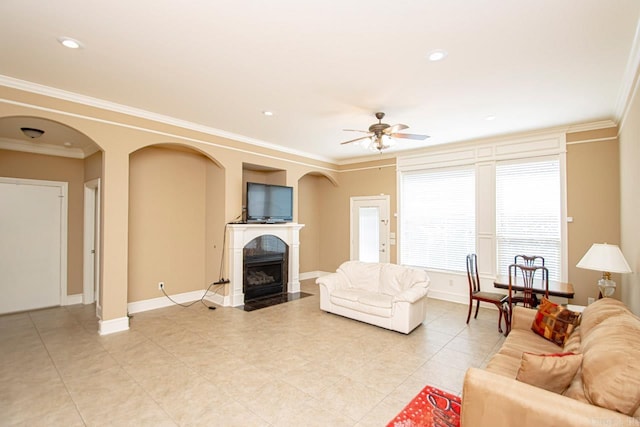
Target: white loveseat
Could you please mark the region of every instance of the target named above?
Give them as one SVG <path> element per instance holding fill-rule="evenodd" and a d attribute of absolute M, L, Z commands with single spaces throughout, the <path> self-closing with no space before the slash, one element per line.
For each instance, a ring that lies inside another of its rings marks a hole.
<path fill-rule="evenodd" d="M 385 263 L 366 263 L 358 261 L 347 261 L 340 266 L 335 273 L 323 276 L 316 280 L 320 291 L 320 308 L 325 311 L 407 334 L 423 322 L 426 314 L 426 298 L 430 281 L 427 274 L 424 270 Z"/>

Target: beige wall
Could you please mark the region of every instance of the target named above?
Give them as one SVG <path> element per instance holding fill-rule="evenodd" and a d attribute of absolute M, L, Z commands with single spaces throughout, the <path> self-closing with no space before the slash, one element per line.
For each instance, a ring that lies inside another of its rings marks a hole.
<path fill-rule="evenodd" d="M 306 175 L 299 180 L 298 187 L 298 214 L 299 222 L 305 225 L 300 232 L 300 263 L 299 272 L 304 273 L 314 272 L 320 270 L 321 261 L 321 244 L 323 232 L 322 228 L 321 219 L 327 209 L 323 202 L 322 195 L 322 182 L 330 182 L 327 178 L 320 176 L 310 175 Z"/>
<path fill-rule="evenodd" d="M 224 170 L 217 165 L 210 161 L 205 161 L 206 174 L 205 221 L 206 232 L 205 249 L 205 283 L 207 286 L 216 281 L 223 278 L 228 278 L 228 272 L 225 271 L 222 258 L 223 254 L 225 223 L 225 211 L 224 207 L 225 199 L 225 179 Z M 226 289 L 222 287 L 215 286 L 210 289 L 222 295 L 225 295 Z"/>
<path fill-rule="evenodd" d="M 102 177 L 102 153 L 100 151 L 84 159 L 84 180 L 85 182 Z"/>
<path fill-rule="evenodd" d="M 194 151 L 180 151 L 157 147 L 147 147 L 132 154 L 130 159 L 129 224 L 129 271 L 128 302 L 134 302 L 162 296 L 157 287 L 158 282 L 165 281 L 165 290 L 169 295 L 193 291 L 199 291 L 218 278 L 224 222 L 220 207 L 215 207 L 223 184 L 219 170 L 208 158 Z"/>
<path fill-rule="evenodd" d="M 218 214 L 222 213 L 222 223 L 234 220 L 241 212 L 242 200 L 243 164 L 248 163 L 276 170 L 286 171 L 287 185 L 293 186 L 295 195 L 298 179 L 308 173 L 323 173 L 335 177 L 335 166 L 329 163 L 235 141 L 196 131 L 85 105 L 0 86 L 0 98 L 17 102 L 0 103 L 0 117 L 31 116 L 55 121 L 77 130 L 96 142 L 102 151 L 101 221 L 101 283 L 102 317 L 100 328 L 120 330 L 127 322 L 127 303 L 129 299 L 129 264 L 141 263 L 136 257 L 129 254 L 130 226 L 129 191 L 130 172 L 136 170 L 130 167 L 130 154 L 142 148 L 159 144 L 173 144 L 190 148 L 212 159 L 224 172 L 224 181 L 214 193 L 224 198 L 214 208 L 215 200 L 205 201 L 201 209 L 212 208 Z M 137 298 L 152 291 L 145 288 L 148 279 L 139 276 L 143 270 L 139 269 L 132 274 L 133 280 L 144 281 L 143 288 L 135 286 L 131 289 L 131 297 Z M 210 241 L 202 237 L 201 253 L 214 253 L 222 247 L 221 238 Z M 216 275 L 216 267 L 208 267 L 207 274 L 204 267 L 199 273 L 200 289 L 208 284 L 205 275 Z M 200 230 L 203 235 L 208 232 L 223 234 L 216 230 L 217 226 L 207 224 Z M 80 225 L 82 217 L 82 209 L 80 204 L 77 210 Z M 82 275 L 81 268 L 76 268 L 79 279 Z M 297 207 L 294 207 L 294 219 L 297 215 Z M 77 240 L 81 249 L 81 234 Z M 80 162 L 80 175 L 84 165 Z M 217 262 L 209 259 L 201 262 Z M 158 292 L 156 280 L 154 291 Z M 204 172 L 203 181 L 208 176 Z"/>
<path fill-rule="evenodd" d="M 319 270 L 326 271 L 334 271 L 343 262 L 349 260 L 350 254 L 350 198 L 356 196 L 390 195 L 390 213 L 391 217 L 390 232 L 395 233 L 397 228 L 395 213 L 397 205 L 396 192 L 396 179 L 395 158 L 378 161 L 356 164 L 345 166 L 339 175 L 339 184 L 335 186 L 327 180 L 320 182 L 320 190 L 322 207 L 320 225 L 321 232 L 320 249 L 321 256 Z M 396 246 L 391 246 L 390 260 L 396 263 Z"/>
<path fill-rule="evenodd" d="M 620 282 L 622 301 L 629 306 L 636 315 L 640 315 L 640 95 L 636 85 L 636 92 L 620 130 L 620 176 L 621 198 L 621 249 L 630 266 L 633 273 L 623 275 Z"/>
<path fill-rule="evenodd" d="M 126 302 L 159 296 L 156 281 L 165 280 L 170 292 L 184 292 L 203 288 L 220 274 L 218 265 L 222 244 L 222 230 L 225 222 L 234 220 L 242 209 L 246 163 L 281 171 L 268 177 L 276 183 L 293 186 L 297 202 L 294 211 L 295 220 L 310 226 L 301 236 L 301 271 L 332 271 L 349 257 L 349 197 L 390 194 L 392 215 L 397 208 L 395 159 L 381 159 L 371 162 L 339 166 L 147 120 L 23 92 L 0 86 L 0 96 L 20 102 L 0 104 L 0 117 L 23 115 L 37 116 L 63 123 L 87 135 L 101 147 L 102 152 L 82 161 L 3 151 L 0 156 L 0 174 L 21 176 L 31 178 L 61 180 L 69 173 L 77 199 L 70 208 L 70 227 L 77 227 L 77 235 L 70 238 L 70 293 L 81 293 L 82 203 L 82 181 L 98 176 L 102 177 L 102 260 L 103 320 L 126 318 Z M 585 198 L 583 180 L 591 179 L 604 160 L 611 158 L 610 144 L 606 141 L 570 145 L 567 157 L 570 215 L 577 219 L 570 227 L 569 256 L 571 264 L 582 256 L 588 243 L 599 240 L 598 229 L 578 230 L 583 224 L 595 221 L 602 211 L 593 208 L 600 200 Z M 633 266 L 638 264 L 637 188 L 638 130 L 638 109 L 637 101 L 620 135 L 621 177 L 623 232 L 622 245 Z M 197 212 L 186 212 L 198 226 L 172 224 L 163 230 L 163 223 L 152 218 L 153 228 L 162 232 L 160 248 L 152 244 L 157 237 L 148 234 L 146 219 L 158 213 L 151 208 L 156 201 L 148 196 L 159 188 L 144 176 L 147 169 L 165 196 L 172 193 L 179 202 L 166 207 L 169 197 L 160 197 L 162 210 L 174 212 L 181 206 L 196 207 Z M 156 156 L 147 164 L 136 159 L 137 149 L 164 143 L 171 143 L 191 148 L 187 150 L 173 150 L 170 154 Z M 141 253 L 147 250 L 160 252 L 150 258 L 185 265 L 179 278 L 168 272 L 151 277 L 147 270 L 158 266 Z M 638 282 L 636 273 L 622 277 L 623 283 L 632 283 L 636 287 L 623 286 L 623 299 L 636 306 Z M 199 245 L 201 254 L 181 260 L 181 254 L 170 253 L 170 245 L 187 245 L 186 254 Z M 587 135 L 568 135 L 568 142 L 583 141 Z M 591 283 L 592 277 L 580 279 L 574 268 L 569 278 Z M 391 232 L 397 232 L 396 217 L 391 216 Z M 393 246 L 390 259 L 395 263 L 397 249 Z M 197 190 L 183 181 L 198 181 Z M 587 298 L 581 289 L 579 298 Z"/>
<path fill-rule="evenodd" d="M 616 129 L 612 127 L 607 134 L 602 132 L 573 134 L 567 135 L 567 141 L 574 141 L 567 146 L 567 216 L 574 218 L 573 222 L 568 224 L 568 279 L 574 286 L 576 294 L 573 303 L 586 305 L 588 297 L 598 298 L 597 280 L 601 277 L 601 272 L 576 268 L 577 264 L 593 243 L 602 243 L 619 244 L 620 234 L 620 190 L 618 170 L 619 160 L 618 142 L 616 136 Z M 612 276 L 613 280 L 619 283 L 619 277 Z M 621 297 L 618 290 L 615 297 Z M 575 141 L 593 141 L 581 143 Z"/>
<path fill-rule="evenodd" d="M 68 182 L 68 225 L 67 248 L 67 295 L 73 295 L 83 293 L 82 255 L 83 249 L 83 218 L 84 164 L 83 160 L 5 150 L 0 149 L 0 176 L 6 177 L 41 180 Z"/>

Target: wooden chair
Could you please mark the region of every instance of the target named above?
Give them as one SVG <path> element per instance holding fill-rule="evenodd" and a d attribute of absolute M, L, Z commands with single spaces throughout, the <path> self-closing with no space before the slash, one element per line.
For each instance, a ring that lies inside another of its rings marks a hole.
<path fill-rule="evenodd" d="M 538 303 L 536 295 L 533 291 L 533 285 L 537 273 L 545 290 L 545 297 L 549 297 L 549 275 L 548 270 L 545 266 L 535 265 L 530 266 L 519 264 L 511 264 L 509 267 L 509 282 L 508 295 L 505 306 L 503 309 L 507 325 L 507 329 L 506 336 L 510 332 L 512 316 L 513 306 L 521 302 L 525 308 L 535 308 Z M 515 296 L 513 288 L 517 281 L 518 286 L 522 286 L 523 292 Z"/>
<path fill-rule="evenodd" d="M 467 272 L 469 287 L 469 305 L 468 314 L 466 322 L 468 324 L 469 322 L 474 301 L 476 301 L 476 308 L 474 318 L 477 318 L 480 302 L 484 302 L 493 304 L 497 307 L 499 312 L 498 327 L 498 331 L 502 333 L 503 331 L 501 326 L 503 315 L 503 307 L 507 299 L 507 295 L 495 292 L 485 292 L 480 290 L 480 282 L 477 267 L 477 256 L 475 253 L 467 255 L 466 260 Z"/>
<path fill-rule="evenodd" d="M 527 266 L 532 267 L 538 265 L 544 266 L 545 262 L 544 257 L 536 255 L 531 256 L 520 254 L 514 257 L 514 264 L 518 264 Z"/>

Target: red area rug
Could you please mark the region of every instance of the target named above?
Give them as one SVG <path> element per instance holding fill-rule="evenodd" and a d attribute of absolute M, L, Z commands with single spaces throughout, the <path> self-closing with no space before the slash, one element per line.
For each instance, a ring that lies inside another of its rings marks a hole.
<path fill-rule="evenodd" d="M 426 386 L 386 427 L 460 427 L 460 421 L 461 401 L 459 397 L 430 386 Z"/>

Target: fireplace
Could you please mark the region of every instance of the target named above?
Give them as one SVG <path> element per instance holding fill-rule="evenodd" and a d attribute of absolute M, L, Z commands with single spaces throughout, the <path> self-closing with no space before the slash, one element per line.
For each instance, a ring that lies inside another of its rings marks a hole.
<path fill-rule="evenodd" d="M 243 250 L 243 284 L 244 300 L 249 301 L 258 298 L 286 293 L 287 289 L 288 254 L 288 247 L 282 240 L 275 236 L 271 235 L 263 235 L 255 238 L 246 245 Z"/>
<path fill-rule="evenodd" d="M 250 242 L 258 237 L 269 235 L 276 237 L 287 246 L 286 261 L 286 266 L 283 266 L 283 292 L 292 293 L 300 292 L 299 271 L 299 232 L 305 225 L 294 223 L 277 224 L 227 224 L 227 238 L 229 286 L 228 291 L 223 300 L 218 302 L 226 306 L 238 307 L 244 305 L 245 300 L 244 289 L 244 256 L 252 253 L 245 254 L 245 248 Z"/>

